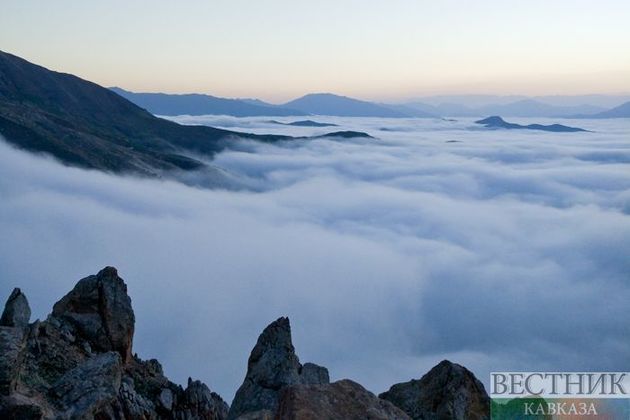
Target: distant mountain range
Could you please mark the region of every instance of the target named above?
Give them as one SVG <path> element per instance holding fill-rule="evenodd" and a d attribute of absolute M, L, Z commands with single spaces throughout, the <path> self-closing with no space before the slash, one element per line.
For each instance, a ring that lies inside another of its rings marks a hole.
<path fill-rule="evenodd" d="M 246 134 L 203 126 L 184 126 L 157 117 L 111 90 L 69 74 L 54 72 L 7 53 L 0 52 L 0 134 L 16 146 L 30 151 L 48 153 L 66 164 L 118 173 L 129 172 L 150 176 L 165 176 L 172 171 L 204 170 L 216 171 L 195 157 L 205 155 L 209 157 L 228 146 L 236 138 L 248 138 L 260 141 L 271 142 L 293 139 L 287 136 Z M 416 117 L 431 117 L 436 109 L 427 110 L 412 108 L 411 104 L 395 106 L 368 102 L 331 94 L 312 94 L 278 106 L 255 100 L 233 100 L 232 104 L 247 106 L 253 113 L 261 109 L 286 110 L 291 113 L 393 118 Z M 553 106 L 527 100 L 501 105 L 501 112 L 489 112 L 489 105 L 477 112 L 504 116 L 543 113 L 555 114 L 561 109 L 579 114 L 575 107 Z M 580 116 L 584 118 L 630 118 L 630 102 L 609 110 Z M 351 131 L 340 131 L 331 135 L 341 138 L 365 135 Z M 288 124 L 310 126 L 321 124 L 308 120 Z M 170 100 L 180 95 L 164 95 L 159 98 Z M 202 101 L 206 105 L 211 102 L 205 96 Z"/>
<path fill-rule="evenodd" d="M 432 114 L 454 117 L 473 117 L 487 115 L 502 115 L 508 117 L 566 117 L 577 115 L 595 114 L 605 111 L 605 108 L 587 104 L 583 105 L 565 106 L 551 105 L 531 99 L 524 99 L 504 104 L 492 104 L 475 107 L 467 106 L 455 103 L 442 103 L 438 105 L 431 105 L 420 102 L 416 102 L 408 103 L 407 106 L 413 108 Z"/>
<path fill-rule="evenodd" d="M 238 117 L 265 116 L 303 116 L 309 113 L 300 110 L 287 108 L 266 103 L 262 101 L 249 99 L 243 100 L 222 98 L 201 94 L 176 94 L 154 93 L 135 93 L 116 87 L 111 87 L 112 91 L 154 114 L 167 116 L 184 115 L 226 115 Z"/>
<path fill-rule="evenodd" d="M 576 118 L 582 118 L 601 119 L 624 118 L 630 118 L 630 102 L 626 102 L 618 106 L 606 111 L 597 113 L 593 115 L 580 115 L 574 117 Z"/>
<path fill-rule="evenodd" d="M 309 94 L 284 104 L 283 107 L 300 110 L 309 114 L 348 117 L 371 117 L 394 118 L 425 117 L 434 117 L 436 116 L 425 112 L 402 106 L 379 104 L 374 103 L 328 93 L 318 93 L 316 94 Z"/>
<path fill-rule="evenodd" d="M 371 102 L 329 93 L 321 93 L 309 94 L 283 104 L 275 105 L 256 99 L 230 99 L 198 94 L 133 93 L 119 88 L 110 88 L 115 92 L 156 115 L 228 115 L 238 117 L 277 116 L 295 116 L 316 115 L 350 117 L 413 118 L 468 117 L 479 117 L 487 115 L 501 115 L 507 117 L 588 118 L 610 118 L 606 115 L 626 115 L 623 109 L 609 113 L 603 103 L 614 103 L 626 96 L 584 95 L 584 100 L 590 99 L 599 105 L 587 103 L 576 104 L 581 97 L 540 97 L 551 102 L 519 96 L 509 96 L 505 97 L 484 95 L 429 97 L 425 101 L 421 100 L 400 104 L 388 104 Z M 463 102 L 447 102 L 458 99 Z"/>
<path fill-rule="evenodd" d="M 504 105 L 525 100 L 532 100 L 550 105 L 563 107 L 578 106 L 586 104 L 598 107 L 604 109 L 609 109 L 625 102 L 630 101 L 630 93 L 613 95 L 607 94 L 560 95 L 527 96 L 523 95 L 496 95 L 480 94 L 446 95 L 426 96 L 407 101 L 410 103 L 417 102 L 435 106 L 442 104 L 458 104 L 470 108 L 475 109 L 491 105 Z"/>
<path fill-rule="evenodd" d="M 114 86 L 111 90 L 152 113 L 156 115 L 172 116 L 179 115 L 226 115 L 238 117 L 275 116 L 295 116 L 318 115 L 350 117 L 417 118 L 427 117 L 432 118 L 438 116 L 406 105 L 396 105 L 380 104 L 328 93 L 309 94 L 281 105 L 275 105 L 256 99 L 229 99 L 200 94 L 135 93 Z"/>

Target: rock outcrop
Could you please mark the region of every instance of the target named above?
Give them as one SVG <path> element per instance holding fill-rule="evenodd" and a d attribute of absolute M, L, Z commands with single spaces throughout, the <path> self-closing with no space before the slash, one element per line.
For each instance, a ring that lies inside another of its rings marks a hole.
<path fill-rule="evenodd" d="M 29 324 L 30 310 L 25 296 L 16 288 L 9 298 L 0 323 L 0 419 L 180 419 L 225 420 L 229 406 L 205 385 L 198 381 L 190 380 L 186 389 L 169 381 L 164 375 L 160 364 L 155 360 L 144 361 L 131 354 L 135 319 L 125 284 L 113 267 L 107 267 L 95 275 L 80 280 L 71 292 L 54 305 L 53 313 L 44 321 Z"/>
<path fill-rule="evenodd" d="M 26 297 L 19 288 L 15 288 L 10 295 L 5 305 L 0 321 L 0 395 L 5 395 L 11 392 L 15 389 L 20 366 L 23 360 L 26 341 L 27 328 L 30 320 L 31 311 Z"/>
<path fill-rule="evenodd" d="M 337 420 L 410 420 L 409 416 L 391 403 L 377 397 L 357 383 L 346 379 L 329 384 L 319 385 L 296 385 L 289 387 L 282 391 L 276 419 L 281 420 L 314 420 L 318 419 Z"/>
<path fill-rule="evenodd" d="M 301 366 L 292 343 L 289 318 L 282 317 L 266 327 L 260 336 L 249 357 L 247 373 L 244 381 L 236 394 L 229 412 L 228 419 L 263 418 L 272 418 L 278 407 L 280 392 L 286 387 L 297 384 L 329 384 L 329 377 L 327 369 L 310 363 Z"/>
<path fill-rule="evenodd" d="M 25 295 L 17 288 L 10 294 L 0 320 L 0 419 L 51 419 L 216 420 L 364 420 L 457 419 L 476 420 L 489 418 L 490 401 L 481 383 L 464 367 L 444 360 L 420 379 L 396 385 L 378 397 L 355 382 L 345 379 L 330 384 L 328 369 L 312 363 L 301 364 L 293 346 L 289 318 L 280 318 L 264 329 L 250 355 L 245 380 L 238 390 L 231 408 L 202 382 L 189 378 L 186 388 L 168 381 L 158 360 L 142 360 L 132 352 L 135 317 L 125 283 L 114 268 L 106 267 L 97 274 L 80 280 L 70 292 L 55 304 L 52 312 L 45 321 L 30 322 L 31 311 Z"/>
<path fill-rule="evenodd" d="M 482 383 L 468 370 L 463 366 L 444 360 L 432 369 L 420 379 L 394 385 L 387 392 L 380 394 L 380 398 L 387 400 L 403 410 L 414 420 L 452 419 L 457 420 L 478 420 L 490 418 L 490 400 Z"/>
<path fill-rule="evenodd" d="M 116 269 L 112 267 L 107 267 L 94 276 L 89 276 L 79 281 L 72 291 L 54 305 L 52 315 L 53 316 L 72 325 L 78 334 L 86 339 L 91 348 L 98 351 L 118 351 L 126 364 L 130 361 L 135 319 L 125 283 L 118 275 Z"/>
<path fill-rule="evenodd" d="M 330 383 L 327 369 L 311 363 L 300 364 L 292 343 L 289 319 L 284 317 L 278 319 L 264 329 L 250 355 L 245 380 L 237 392 L 227 418 L 235 420 L 314 420 L 318 419 L 341 420 L 365 419 L 382 420 L 408 420 L 409 418 L 404 412 L 387 401 L 380 399 L 357 383 L 347 380 Z"/>

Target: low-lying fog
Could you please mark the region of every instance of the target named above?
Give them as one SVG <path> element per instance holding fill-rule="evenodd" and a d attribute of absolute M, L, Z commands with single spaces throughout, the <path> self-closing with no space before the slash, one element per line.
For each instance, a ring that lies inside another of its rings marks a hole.
<path fill-rule="evenodd" d="M 419 377 L 444 357 L 467 366 L 486 384 L 490 370 L 624 370 L 630 360 L 630 126 L 629 121 L 553 121 L 590 129 L 591 133 L 554 133 L 479 129 L 470 121 L 315 118 L 341 127 L 301 128 L 269 123 L 266 118 L 178 117 L 179 122 L 209 124 L 248 132 L 308 135 L 347 129 L 370 132 L 375 140 L 302 140 L 281 146 L 243 142 L 217 156 L 214 162 L 246 189 L 235 191 L 202 189 L 171 182 L 118 177 L 71 168 L 0 145 L 0 299 L 4 301 L 14 286 L 20 286 L 31 302 L 35 317 L 44 318 L 54 303 L 82 277 L 114 264 L 128 285 L 137 317 L 135 351 L 143 358 L 159 358 L 171 379 L 183 383 L 189 375 L 202 380 L 229 401 L 244 377 L 247 358 L 262 328 L 282 314 L 291 318 L 295 347 L 301 359 L 328 366 L 332 379 L 350 378 L 379 393 L 394 383 Z M 517 122 L 549 122 L 544 120 L 511 119 Z"/>

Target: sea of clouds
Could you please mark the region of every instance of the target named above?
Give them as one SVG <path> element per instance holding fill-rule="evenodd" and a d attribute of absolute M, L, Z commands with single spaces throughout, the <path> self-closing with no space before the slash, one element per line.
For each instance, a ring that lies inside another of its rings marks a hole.
<path fill-rule="evenodd" d="M 445 357 L 468 367 L 486 384 L 491 370 L 625 370 L 629 363 L 630 269 L 630 122 L 626 121 L 566 121 L 593 131 L 586 133 L 553 133 L 478 129 L 472 121 L 315 118 L 341 127 L 307 128 L 277 125 L 263 118 L 179 117 L 177 122 L 219 126 L 241 131 L 306 136 L 347 129 L 369 132 L 375 139 L 310 139 L 272 145 L 240 140 L 211 162 L 230 176 L 232 188 L 211 190 L 175 182 L 122 177 L 65 167 L 50 159 L 18 151 L 0 142 L 0 299 L 4 300 L 16 285 L 27 294 L 36 318 L 45 318 L 54 303 L 81 278 L 111 264 L 128 283 L 137 319 L 134 349 L 143 358 L 158 358 L 171 378 L 181 383 L 193 375 L 230 401 L 245 374 L 247 358 L 261 330 L 278 316 L 289 315 L 299 359 L 328 366 L 332 379 L 350 378 L 379 393 L 394 383 L 417 378 Z"/>

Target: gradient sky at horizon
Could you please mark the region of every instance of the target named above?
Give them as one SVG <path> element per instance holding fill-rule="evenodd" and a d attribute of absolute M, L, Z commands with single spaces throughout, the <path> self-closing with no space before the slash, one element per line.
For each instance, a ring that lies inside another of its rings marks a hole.
<path fill-rule="evenodd" d="M 474 93 L 540 95 L 549 94 L 630 93 L 630 3 L 626 0 L 540 0 L 518 1 L 482 0 L 476 2 L 397 0 L 389 1 L 341 0 L 300 1 L 193 0 L 178 2 L 160 0 L 58 1 L 4 0 L 0 20 L 0 49 L 55 70 L 72 73 L 106 86 L 119 86 L 134 91 L 197 92 L 229 97 L 259 97 L 276 103 L 312 92 L 331 92 L 373 100 L 395 100 L 435 94 Z"/>

